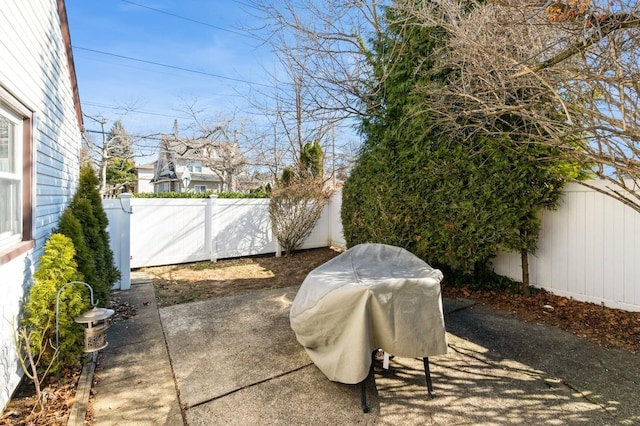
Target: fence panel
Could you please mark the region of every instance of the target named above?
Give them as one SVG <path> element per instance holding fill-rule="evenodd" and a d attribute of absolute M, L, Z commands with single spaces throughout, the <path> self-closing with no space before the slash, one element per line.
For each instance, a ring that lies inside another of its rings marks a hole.
<path fill-rule="evenodd" d="M 265 199 L 170 199 L 152 198 L 150 199 L 131 199 L 132 214 L 123 216 L 118 200 L 103 200 L 105 209 L 109 208 L 110 232 L 112 243 L 119 238 L 122 221 L 130 219 L 130 268 L 184 263 L 271 253 L 276 253 L 278 246 L 272 232 L 268 211 L 269 200 Z M 331 233 L 334 219 L 329 204 L 324 210 L 316 225 L 301 247 L 305 249 L 331 246 L 333 240 Z"/>
<path fill-rule="evenodd" d="M 121 273 L 120 280 L 113 285 L 113 289 L 125 290 L 130 288 L 130 269 L 129 265 L 130 253 L 130 214 L 131 208 L 130 206 L 131 194 L 122 194 L 121 199 L 107 199 L 103 200 L 103 208 L 107 216 L 109 223 L 107 229 L 110 239 L 110 244 L 114 257 L 114 261 Z"/>
<path fill-rule="evenodd" d="M 227 258 L 276 252 L 276 243 L 271 228 L 268 211 L 269 199 L 214 199 L 214 206 L 211 220 L 213 228 L 213 249 L 215 258 Z"/>
<path fill-rule="evenodd" d="M 343 229 L 341 221 L 342 193 L 342 189 L 340 189 L 334 193 L 330 200 L 328 207 L 330 232 L 331 246 L 346 249 L 346 241 L 343 233 Z"/>
<path fill-rule="evenodd" d="M 564 191 L 561 204 L 557 211 L 544 211 L 542 217 L 542 228 L 536 253 L 529 256 L 531 284 L 559 295 L 634 311 L 640 311 L 640 214 L 612 198 L 578 184 L 568 184 Z M 522 274 L 519 253 L 502 253 L 492 262 L 497 273 L 520 281 Z"/>
<path fill-rule="evenodd" d="M 135 268 L 192 262 L 209 259 L 210 254 L 206 249 L 205 220 L 205 213 L 209 199 L 169 199 L 151 198 L 149 199 L 132 199 L 131 230 L 130 242 L 131 246 L 131 268 Z"/>

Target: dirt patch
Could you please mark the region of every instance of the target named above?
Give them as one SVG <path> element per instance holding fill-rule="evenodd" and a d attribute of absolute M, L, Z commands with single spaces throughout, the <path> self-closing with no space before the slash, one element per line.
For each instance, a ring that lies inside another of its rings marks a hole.
<path fill-rule="evenodd" d="M 473 299 L 496 310 L 506 312 L 528 322 L 544 324 L 557 327 L 605 348 L 620 349 L 640 355 L 640 312 L 633 312 L 605 307 L 597 304 L 578 301 L 564 297 L 558 296 L 543 290 L 533 290 L 530 295 L 513 294 L 508 292 L 482 291 L 471 291 L 466 288 L 451 288 L 443 285 L 443 296 L 448 297 L 460 297 Z"/>
<path fill-rule="evenodd" d="M 59 386 L 55 377 L 50 376 L 42 388 L 42 393 L 44 401 L 44 410 L 40 409 L 36 396 L 35 388 L 32 381 L 27 379 L 23 380 L 0 417 L 0 425 L 5 426 L 45 425 L 49 426 L 66 425 L 74 399 L 77 384 L 81 371 L 81 366 L 71 371 L 67 371 L 61 378 Z"/>
<path fill-rule="evenodd" d="M 158 305 L 161 307 L 215 297 L 237 295 L 259 290 L 299 286 L 310 271 L 334 257 L 341 252 L 330 248 L 322 248 L 295 252 L 288 256 L 276 257 L 272 254 L 263 256 L 223 260 L 216 262 L 201 262 L 177 265 L 145 268 L 140 270 L 152 275 Z"/>

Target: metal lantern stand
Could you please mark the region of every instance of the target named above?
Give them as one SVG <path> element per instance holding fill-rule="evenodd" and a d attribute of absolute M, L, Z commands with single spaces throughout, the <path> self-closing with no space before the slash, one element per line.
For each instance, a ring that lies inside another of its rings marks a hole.
<path fill-rule="evenodd" d="M 94 306 L 91 310 L 74 319 L 76 323 L 86 324 L 84 336 L 84 352 L 87 353 L 95 352 L 104 348 L 108 345 L 106 338 L 106 332 L 108 328 L 108 324 L 107 320 L 114 314 L 114 311 L 109 309 L 98 308 Z"/>
<path fill-rule="evenodd" d="M 78 284 L 86 286 L 90 292 L 90 301 L 92 308 L 73 320 L 78 323 L 86 324 L 84 331 L 84 353 L 91 353 L 100 350 L 107 346 L 106 333 L 108 326 L 108 319 L 114 314 L 114 310 L 97 307 L 98 301 L 94 301 L 94 296 L 92 287 L 87 283 L 79 281 L 73 281 L 66 284 L 59 289 L 56 294 L 56 363 L 59 363 L 59 301 L 61 292 L 68 286 Z M 59 369 L 58 371 L 58 382 L 59 380 Z"/>

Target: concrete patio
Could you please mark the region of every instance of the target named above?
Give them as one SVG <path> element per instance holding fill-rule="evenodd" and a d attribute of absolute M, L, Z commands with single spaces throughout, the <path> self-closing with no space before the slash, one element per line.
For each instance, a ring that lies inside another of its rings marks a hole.
<path fill-rule="evenodd" d="M 93 408 L 96 425 L 313 425 L 336 424 L 409 425 L 503 425 L 578 424 L 589 425 L 640 424 L 640 357 L 623 351 L 602 349 L 555 328 L 525 323 L 467 300 L 443 300 L 450 351 L 447 355 L 431 358 L 431 373 L 437 397 L 432 399 L 427 394 L 421 359 L 393 358 L 387 371 L 376 363 L 368 381 L 368 401 L 372 411 L 365 414 L 360 408 L 360 386 L 330 382 L 311 362 L 289 326 L 288 310 L 297 288 L 269 290 L 248 295 L 212 299 L 157 309 L 151 283 L 141 283 L 116 295 L 137 307 L 137 315 L 114 325 L 109 331 L 109 345 L 104 351 L 97 373 L 100 379 L 95 386 L 96 399 Z"/>

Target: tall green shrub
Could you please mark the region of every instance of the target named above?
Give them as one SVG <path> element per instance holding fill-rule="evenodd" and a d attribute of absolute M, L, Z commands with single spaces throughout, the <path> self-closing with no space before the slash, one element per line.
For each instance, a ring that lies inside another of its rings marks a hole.
<path fill-rule="evenodd" d="M 554 207 L 567 174 L 562 172 L 566 166 L 550 159 L 557 158 L 551 149 L 530 144 L 526 135 L 513 131 L 524 126 L 506 113 L 500 117 L 501 131 L 488 137 L 460 128 L 441 128 L 430 107 L 438 90 L 455 79 L 457 70 L 438 66 L 438 60 L 447 52 L 448 34 L 441 28 L 419 25 L 412 16 L 403 16 L 402 8 L 385 10 L 388 25 L 375 42 L 371 57 L 374 74 L 369 84 L 368 114 L 362 121 L 361 130 L 366 141 L 355 166 L 343 189 L 342 221 L 348 246 L 364 242 L 382 242 L 404 247 L 430 262 L 460 274 L 481 278 L 498 251 L 515 248 L 529 252 L 535 249 L 539 227 L 538 213 L 543 208 Z M 450 115 L 465 115 L 458 105 L 451 105 Z"/>
<path fill-rule="evenodd" d="M 24 306 L 25 314 L 21 325 L 30 332 L 29 343 L 34 354 L 40 361 L 36 364 L 41 374 L 56 359 L 56 293 L 69 282 L 84 280 L 78 271 L 74 258 L 75 251 L 71 239 L 61 234 L 52 234 L 47 242 L 34 275 L 34 281 L 29 293 L 29 297 Z M 82 285 L 69 285 L 60 293 L 58 321 L 59 325 L 59 344 L 58 352 L 59 364 L 53 364 L 51 371 L 70 366 L 78 362 L 83 349 L 83 325 L 75 323 L 74 319 L 90 307 L 88 289 Z"/>
<path fill-rule="evenodd" d="M 99 305 L 105 308 L 108 304 L 111 288 L 120 277 L 120 273 L 114 263 L 113 253 L 110 247 L 109 235 L 107 231 L 108 219 L 102 205 L 102 200 L 98 190 L 99 180 L 94 170 L 89 165 L 81 167 L 79 186 L 69 207 L 81 226 L 83 237 L 95 270 L 95 276 L 86 278 L 88 284 L 92 286 L 95 296 L 99 301 Z M 92 268 L 87 265 L 81 265 L 80 270 L 88 270 Z"/>
<path fill-rule="evenodd" d="M 69 206 L 63 213 L 59 220 L 58 225 L 55 231 L 68 237 L 72 240 L 75 250 L 75 254 L 74 259 L 77 265 L 79 271 L 82 275 L 84 280 L 89 284 L 98 282 L 95 261 L 92 251 L 87 246 L 81 223 L 75 216 L 71 208 Z"/>
<path fill-rule="evenodd" d="M 304 145 L 300 155 L 300 174 L 306 178 L 317 179 L 322 179 L 324 171 L 324 154 L 319 142 L 317 140 L 312 143 L 308 142 Z"/>

